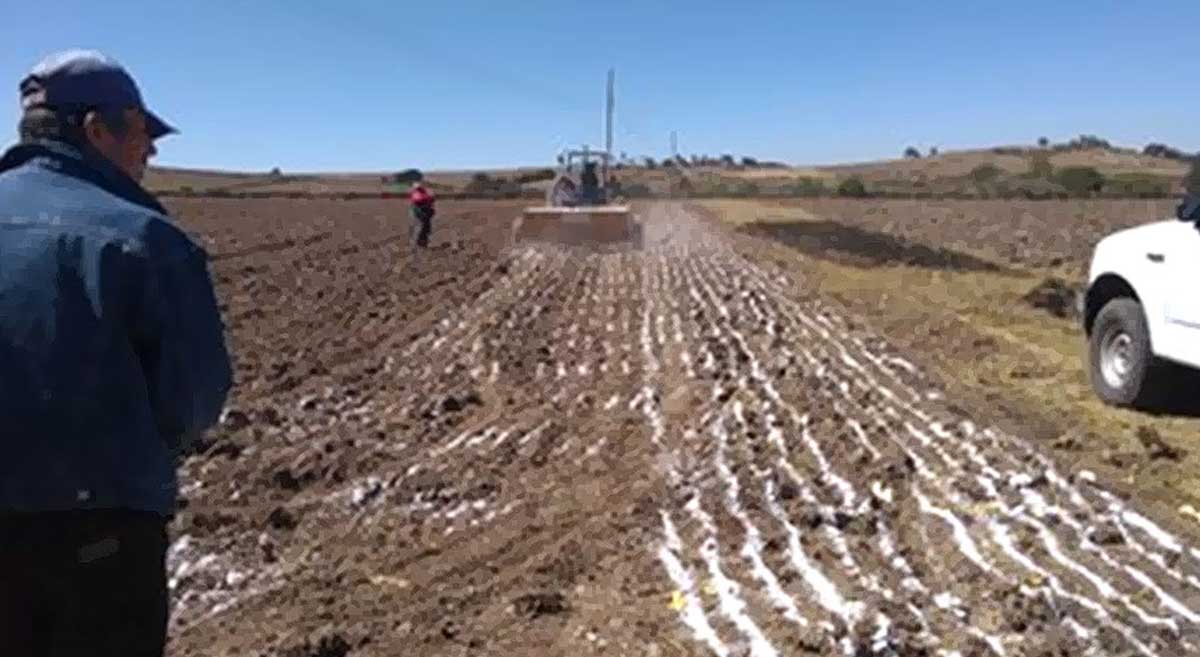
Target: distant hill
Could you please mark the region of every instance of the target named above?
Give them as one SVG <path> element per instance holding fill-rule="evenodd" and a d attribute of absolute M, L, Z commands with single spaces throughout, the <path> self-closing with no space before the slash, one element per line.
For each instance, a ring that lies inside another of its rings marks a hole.
<path fill-rule="evenodd" d="M 995 147 L 997 148 L 952 151 L 917 159 L 899 159 L 862 163 L 817 167 L 818 171 L 838 177 L 857 175 L 866 180 L 873 180 L 924 175 L 928 177 L 964 176 L 981 165 L 990 164 L 1012 174 L 1020 174 L 1028 171 L 1030 158 L 1039 153 L 1047 155 L 1054 169 L 1077 166 L 1092 166 L 1105 175 L 1128 174 L 1143 174 L 1182 177 L 1189 167 L 1185 161 L 1145 155 L 1131 151 L 1096 148 L 1061 151 L 1031 147 Z"/>
<path fill-rule="evenodd" d="M 1178 194 L 1189 165 L 1186 160 L 1141 153 L 1133 150 L 1087 144 L 1083 147 L 1058 145 L 1045 148 L 1010 146 L 945 152 L 929 156 L 812 167 L 774 166 L 625 166 L 612 172 L 632 196 L 678 193 L 701 196 L 778 196 L 834 193 L 848 178 L 859 178 L 869 194 L 925 194 L 975 197 L 1065 195 L 1071 183 L 1057 178 L 1062 171 L 1087 167 L 1099 175 L 1096 191 L 1125 196 Z M 162 195 L 235 196 L 359 196 L 401 192 L 408 185 L 395 182 L 396 172 L 323 173 L 245 172 L 159 167 L 151 167 L 145 180 L 147 188 Z M 533 180 L 546 168 L 526 167 L 505 170 L 424 172 L 425 181 L 437 192 L 449 196 L 477 193 L 483 188 L 537 199 L 546 186 L 546 180 Z"/>

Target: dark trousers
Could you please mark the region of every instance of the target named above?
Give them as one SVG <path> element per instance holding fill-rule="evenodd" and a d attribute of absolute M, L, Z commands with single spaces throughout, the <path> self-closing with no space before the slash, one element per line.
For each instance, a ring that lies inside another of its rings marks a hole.
<path fill-rule="evenodd" d="M 411 230 L 414 243 L 417 247 L 424 248 L 428 246 L 429 239 L 433 214 L 432 210 L 416 207 L 411 211 L 412 223 Z"/>
<path fill-rule="evenodd" d="M 161 657 L 164 651 L 168 613 L 165 559 L 167 545 L 166 519 L 156 515 L 121 511 L 76 511 L 40 514 L 0 515 L 0 654 L 13 657 Z"/>

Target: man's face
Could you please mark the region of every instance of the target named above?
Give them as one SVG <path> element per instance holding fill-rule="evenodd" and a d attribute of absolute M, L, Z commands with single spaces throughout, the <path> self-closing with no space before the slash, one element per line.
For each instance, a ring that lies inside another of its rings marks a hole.
<path fill-rule="evenodd" d="M 95 113 L 89 118 L 86 133 L 93 147 L 134 180 L 141 182 L 146 170 L 149 158 L 155 155 L 157 151 L 148 133 L 145 115 L 137 109 L 129 108 L 124 110 L 126 129 L 124 133 L 119 135 L 110 130 Z"/>

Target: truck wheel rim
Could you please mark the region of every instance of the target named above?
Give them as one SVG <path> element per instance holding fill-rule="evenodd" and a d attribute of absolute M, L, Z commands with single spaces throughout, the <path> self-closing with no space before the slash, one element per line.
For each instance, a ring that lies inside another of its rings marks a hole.
<path fill-rule="evenodd" d="M 1122 388 L 1129 379 L 1134 363 L 1132 338 L 1125 331 L 1113 330 L 1105 337 L 1101 349 L 1101 371 L 1106 383 L 1112 388 Z"/>

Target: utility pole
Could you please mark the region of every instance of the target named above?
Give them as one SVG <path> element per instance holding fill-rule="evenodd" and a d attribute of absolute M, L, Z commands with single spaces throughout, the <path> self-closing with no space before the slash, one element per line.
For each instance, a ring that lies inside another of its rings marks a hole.
<path fill-rule="evenodd" d="M 605 157 L 603 163 L 603 178 L 607 187 L 608 177 L 609 160 L 612 156 L 613 126 L 613 115 L 615 103 L 614 93 L 615 79 L 615 71 L 610 68 L 608 74 L 606 96 L 606 118 Z"/>
<path fill-rule="evenodd" d="M 671 151 L 673 159 L 678 157 L 678 147 L 677 132 L 672 130 L 670 139 L 671 141 Z"/>

